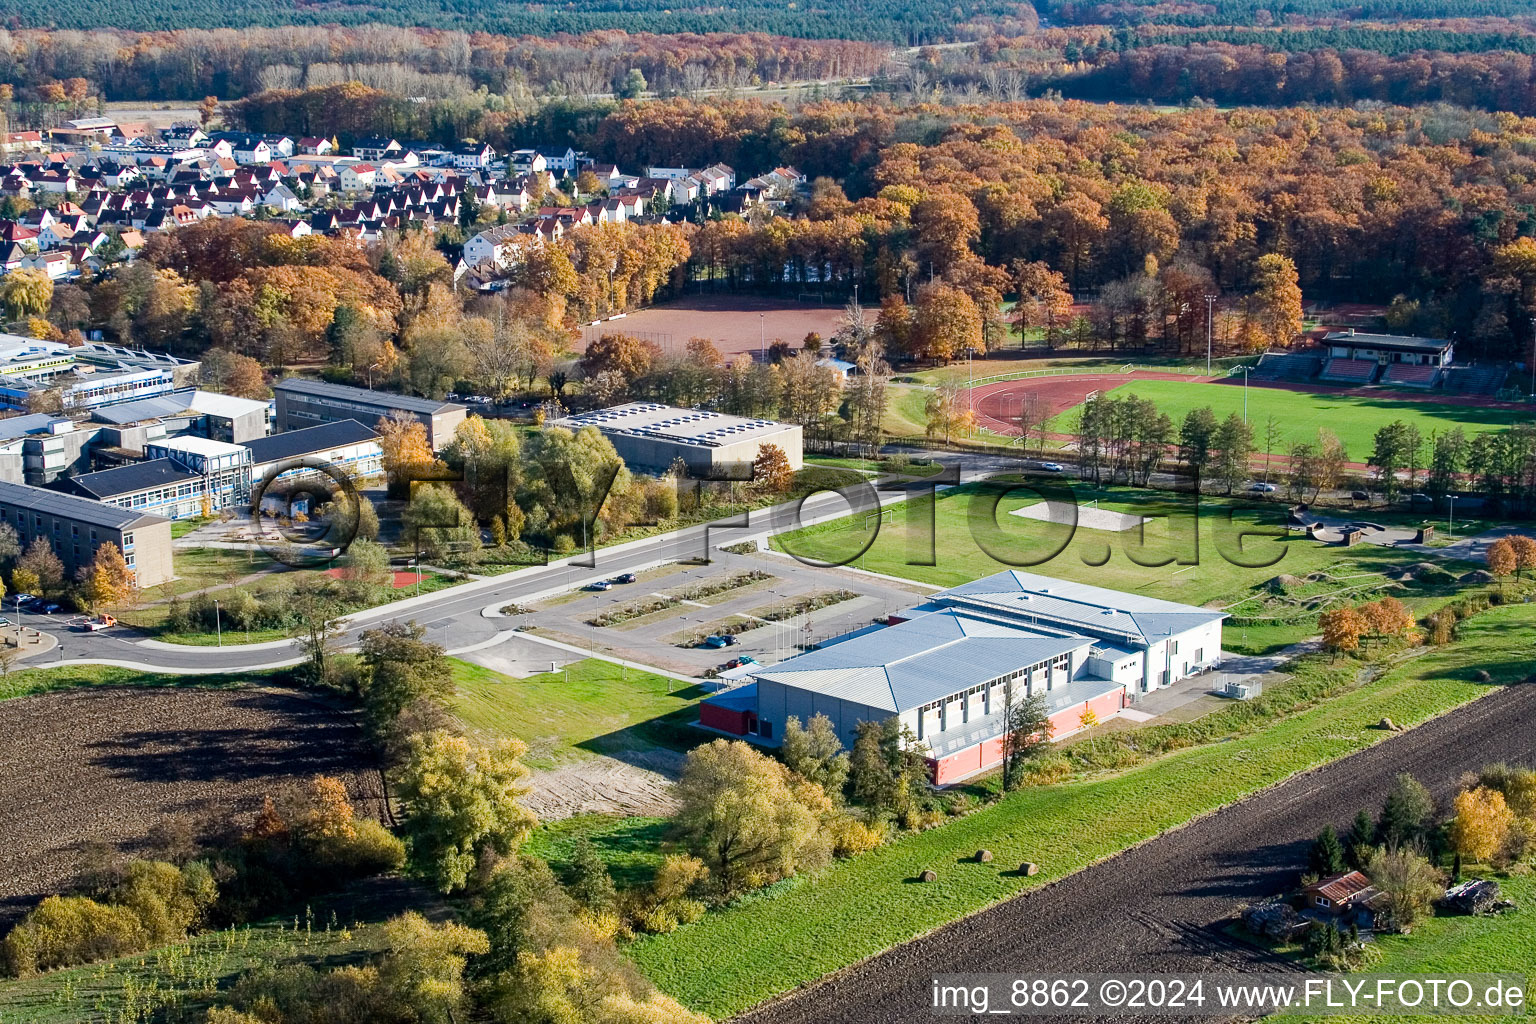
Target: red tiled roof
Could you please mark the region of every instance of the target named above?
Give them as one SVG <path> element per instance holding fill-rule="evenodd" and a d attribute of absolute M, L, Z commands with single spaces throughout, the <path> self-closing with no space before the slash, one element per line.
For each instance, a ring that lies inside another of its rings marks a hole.
<path fill-rule="evenodd" d="M 1369 889 L 1373 888 L 1373 882 L 1358 870 L 1321 879 L 1307 888 L 1335 904 L 1341 904 Z"/>

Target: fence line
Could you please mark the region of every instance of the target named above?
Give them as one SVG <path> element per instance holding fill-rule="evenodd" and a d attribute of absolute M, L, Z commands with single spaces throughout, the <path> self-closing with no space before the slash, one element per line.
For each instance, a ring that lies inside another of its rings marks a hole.
<path fill-rule="evenodd" d="M 1080 367 L 1062 367 L 1019 371 L 974 379 L 973 384 L 978 385 L 990 382 L 1031 379 L 1058 376 L 1128 375 L 1137 372 L 1148 372 L 1195 377 L 1203 377 L 1207 375 L 1203 367 L 1196 365 L 1178 367 L 1128 363 L 1116 368 L 1110 367 L 1095 369 Z M 1228 357 L 1213 364 L 1213 371 L 1225 371 L 1254 359 L 1254 357 Z"/>

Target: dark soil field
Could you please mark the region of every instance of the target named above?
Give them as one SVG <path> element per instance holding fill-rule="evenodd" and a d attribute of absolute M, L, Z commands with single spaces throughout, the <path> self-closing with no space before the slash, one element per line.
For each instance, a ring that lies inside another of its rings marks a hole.
<path fill-rule="evenodd" d="M 378 814 L 380 788 L 354 717 L 308 695 L 269 689 L 205 689 L 191 688 L 73 690 L 0 702 L 0 933 L 39 898 L 69 886 L 85 847 L 104 842 L 134 855 L 153 851 L 156 827 L 177 821 L 202 825 L 221 824 L 259 811 L 263 796 L 319 773 L 345 778 L 359 813 Z"/>
<path fill-rule="evenodd" d="M 1225 937 L 1219 927 L 1243 906 L 1280 893 L 1297 882 L 1311 841 L 1328 823 L 1343 831 L 1359 807 L 1379 808 L 1397 773 L 1411 772 L 1443 803 L 1453 795 L 1460 775 L 1496 761 L 1536 766 L 1536 684 L 1509 687 L 1397 737 L 1289 781 L 1062 880 L 915 940 L 739 1018 L 745 1024 L 890 1024 L 933 1020 L 927 1006 L 933 977 L 944 974 L 985 973 L 1044 976 L 1090 973 L 1188 974 L 1288 969 L 1290 963 Z"/>

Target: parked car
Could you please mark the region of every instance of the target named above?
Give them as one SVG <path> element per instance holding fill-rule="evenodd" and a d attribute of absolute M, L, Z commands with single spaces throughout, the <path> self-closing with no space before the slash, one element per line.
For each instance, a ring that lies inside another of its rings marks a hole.
<path fill-rule="evenodd" d="M 719 635 L 709 635 L 701 642 L 704 647 L 710 649 L 721 649 L 730 645 L 731 639 L 727 637 Z"/>
<path fill-rule="evenodd" d="M 760 663 L 752 656 L 748 655 L 742 655 L 737 659 L 738 665 L 756 665 Z"/>
<path fill-rule="evenodd" d="M 1432 506 L 1435 500 L 1429 495 L 1422 493 L 1414 493 L 1409 495 L 1410 504 L 1416 506 Z"/>
<path fill-rule="evenodd" d="M 1065 467 L 1059 463 L 1053 462 L 1043 462 L 1039 464 L 1039 468 L 1043 471 L 1057 473 L 1065 471 Z"/>
<path fill-rule="evenodd" d="M 584 589 L 591 591 L 606 591 L 612 588 L 612 583 L 607 580 L 599 580 L 588 584 Z"/>
<path fill-rule="evenodd" d="M 117 624 L 115 617 L 106 614 L 93 618 L 86 618 L 81 624 L 82 631 L 95 632 L 107 629 Z"/>
<path fill-rule="evenodd" d="M 4 628 L 9 627 L 13 624 L 11 622 L 7 617 L 0 616 L 0 628 Z"/>
<path fill-rule="evenodd" d="M 632 584 L 637 582 L 637 576 L 633 573 L 623 573 L 613 578 L 610 582 L 618 584 Z"/>
<path fill-rule="evenodd" d="M 1277 485 L 1266 482 L 1257 482 L 1250 486 L 1249 491 L 1257 493 L 1273 493 L 1278 490 Z"/>
<path fill-rule="evenodd" d="M 62 610 L 62 606 L 54 602 L 43 602 L 39 605 L 37 610 L 44 614 L 53 614 Z"/>
<path fill-rule="evenodd" d="M 12 595 L 10 599 L 13 604 L 18 605 L 25 605 L 37 600 L 37 596 L 26 593 L 20 593 Z"/>

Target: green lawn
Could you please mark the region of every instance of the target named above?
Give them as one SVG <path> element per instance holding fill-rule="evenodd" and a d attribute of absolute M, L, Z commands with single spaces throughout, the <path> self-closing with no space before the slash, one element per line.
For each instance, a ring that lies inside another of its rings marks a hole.
<path fill-rule="evenodd" d="M 1504 897 L 1513 900 L 1519 908 L 1516 912 L 1492 917 L 1475 918 L 1457 915 L 1436 916 L 1415 926 L 1412 935 L 1384 935 L 1376 941 L 1381 958 L 1365 969 L 1369 974 L 1445 976 L 1460 973 L 1512 973 L 1536 976 L 1536 887 L 1536 877 L 1529 875 L 1497 877 Z M 1458 1022 L 1529 1021 L 1527 1014 L 1501 1016 L 1457 1016 Z M 1347 1015 L 1327 1018 L 1345 1024 L 1359 1024 L 1383 1018 L 1376 1016 Z M 1436 1022 L 1445 1017 L 1395 1015 L 1390 1019 L 1396 1022 Z M 1292 1016 L 1273 1016 L 1268 1021 L 1300 1023 L 1304 1018 Z M 1535 991 L 1532 983 L 1527 986 L 1527 1001 Z"/>
<path fill-rule="evenodd" d="M 212 518 L 196 518 L 173 521 L 171 525 L 172 540 L 181 538 L 214 520 Z"/>
<path fill-rule="evenodd" d="M 858 556 L 876 523 L 861 514 L 774 537 L 774 547 L 800 556 L 855 565 L 868 570 L 942 586 L 955 586 L 1010 567 L 1195 605 L 1229 605 L 1247 596 L 1253 587 L 1283 573 L 1299 576 L 1330 566 L 1345 565 L 1354 573 L 1378 572 L 1424 560 L 1422 554 L 1369 545 L 1330 547 L 1295 534 L 1284 540 L 1263 536 L 1237 541 L 1241 530 L 1273 529 L 1286 519 L 1283 504 L 1202 497 L 1197 556 L 1189 496 L 1124 488 L 1101 489 L 1064 480 L 1062 500 L 1074 494 L 1082 507 L 1096 499 L 1102 509 L 1166 517 L 1147 524 L 1144 548 L 1136 530 L 1115 533 L 1025 519 L 1008 513 L 1041 500 L 1032 492 L 1003 493 L 996 486 L 966 485 L 934 498 L 927 494 L 886 512 L 872 547 Z M 1301 637 L 1281 632 L 1271 639 L 1258 629 L 1245 642 L 1241 629 L 1231 628 L 1224 641 L 1230 650 L 1268 650 Z M 1171 554 L 1175 560 L 1162 566 L 1139 564 L 1164 560 Z"/>
<path fill-rule="evenodd" d="M 679 750 L 702 738 L 687 727 L 698 716 L 694 706 L 704 694 L 703 689 L 660 676 L 592 658 L 571 665 L 565 670 L 517 679 L 465 661 L 451 660 L 457 692 L 455 713 L 471 731 L 490 737 L 514 737 L 528 745 L 527 763 L 534 768 L 547 768 L 592 755 L 661 746 Z"/>
<path fill-rule="evenodd" d="M 1255 386 L 1247 388 L 1248 420 L 1254 427 L 1256 444 L 1262 450 L 1266 420 L 1273 415 L 1280 424 L 1283 440 L 1276 452 L 1286 451 L 1293 442 L 1315 440 L 1317 427 L 1325 427 L 1336 433 L 1345 445 L 1352 461 L 1366 463 L 1372 450 L 1375 431 L 1396 419 L 1417 427 L 1424 438 L 1460 426 L 1469 437 L 1531 420 L 1530 412 L 1404 400 L 1386 392 L 1370 397 L 1310 393 Z M 1164 380 L 1137 380 L 1114 389 L 1114 397 L 1136 396 L 1150 400 L 1177 425 L 1190 410 L 1210 405 L 1219 419 L 1244 410 L 1244 390 L 1239 377 L 1232 383 L 1206 384 Z M 1075 429 L 1076 413 L 1070 409 L 1052 420 L 1051 430 L 1069 433 Z"/>
<path fill-rule="evenodd" d="M 1384 714 L 1399 723 L 1418 724 L 1489 691 L 1471 678 L 1474 668 L 1487 668 L 1496 683 L 1510 683 L 1529 672 L 1529 632 L 1536 623 L 1536 605 L 1501 607 L 1465 624 L 1460 643 L 1428 652 L 1367 684 L 1256 732 L 1223 742 L 1182 750 L 1116 775 L 1098 776 L 1018 793 L 938 829 L 907 835 L 891 845 L 765 892 L 668 935 L 647 937 L 628 947 L 633 960 L 662 988 L 695 1008 L 722 1018 L 1035 886 L 1059 878 L 1277 782 L 1385 739 L 1387 734 L 1373 727 Z M 1041 864 L 1041 874 L 1027 880 L 1004 870 L 1025 859 Z M 995 851 L 996 864 L 964 863 L 982 846 Z M 927 867 L 939 872 L 934 885 L 905 884 Z M 1341 663 L 1339 671 L 1354 672 L 1353 663 Z"/>
<path fill-rule="evenodd" d="M 570 863 L 577 840 L 587 838 L 607 866 L 617 885 L 622 888 L 648 883 L 663 860 L 662 846 L 672 825 L 670 819 L 650 817 L 625 817 L 597 814 L 587 814 L 539 824 L 523 846 L 523 852 L 545 859 L 559 873 Z"/>

